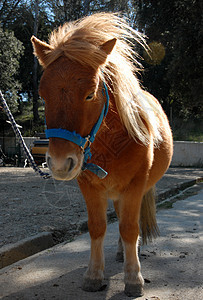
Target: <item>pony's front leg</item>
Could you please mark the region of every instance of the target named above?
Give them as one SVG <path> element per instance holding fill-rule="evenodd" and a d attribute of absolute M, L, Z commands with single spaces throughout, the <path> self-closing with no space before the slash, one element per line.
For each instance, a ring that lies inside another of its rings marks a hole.
<path fill-rule="evenodd" d="M 102 281 L 104 277 L 104 263 L 103 242 L 106 230 L 106 221 L 107 199 L 103 198 L 100 192 L 93 188 L 85 186 L 85 188 L 81 188 L 86 202 L 88 214 L 88 226 L 89 232 L 91 239 L 91 253 L 88 268 L 84 275 L 83 286 L 82 285 L 83 290 L 88 291 L 93 291 L 91 292 L 98 291 L 102 286 Z"/>
<path fill-rule="evenodd" d="M 86 291 L 94 292 L 99 290 L 102 286 L 102 281 L 104 278 L 104 264 L 103 243 L 103 237 L 100 237 L 96 239 L 91 238 L 91 254 L 87 271 L 85 272 L 83 282 L 82 289 Z"/>
<path fill-rule="evenodd" d="M 124 251 L 122 241 L 122 239 L 120 235 L 119 237 L 117 250 L 116 257 L 116 261 L 121 262 L 125 261 L 124 260 L 124 256 L 123 253 Z M 118 220 L 120 220 L 120 215 L 119 200 L 117 200 L 113 202 L 114 206 L 117 216 Z"/>
<path fill-rule="evenodd" d="M 119 223 L 120 234 L 122 238 L 124 249 L 124 271 L 125 293 L 129 296 L 139 297 L 143 295 L 143 291 L 144 281 L 140 269 L 140 264 L 138 254 L 139 225 L 139 217 L 142 198 L 142 189 L 136 188 L 132 186 L 122 195 L 120 205 L 120 225 Z"/>

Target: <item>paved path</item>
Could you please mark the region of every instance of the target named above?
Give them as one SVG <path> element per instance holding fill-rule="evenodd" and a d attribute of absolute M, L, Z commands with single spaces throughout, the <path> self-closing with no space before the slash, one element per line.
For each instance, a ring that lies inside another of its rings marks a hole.
<path fill-rule="evenodd" d="M 124 287 L 123 280 L 123 268 L 122 263 L 117 263 L 115 259 L 116 247 L 118 235 L 118 222 L 108 225 L 107 235 L 105 241 L 105 253 L 106 259 L 105 280 L 106 288 L 102 291 L 94 293 L 82 292 L 81 285 L 83 273 L 86 269 L 90 249 L 89 244 L 89 238 L 88 234 L 83 234 L 74 241 L 70 243 L 64 243 L 44 251 L 1 270 L 0 275 L 0 280 L 1 284 L 0 291 L 1 299 L 50 300 L 48 299 L 67 300 L 85 299 L 91 300 L 95 299 L 99 300 L 110 299 L 120 300 L 131 299 L 124 295 L 123 291 Z M 196 195 L 173 203 L 173 208 L 160 210 L 157 216 L 161 235 L 153 243 L 141 249 L 141 257 L 142 273 L 147 283 L 145 285 L 145 296 L 138 299 L 142 300 L 193 300 L 203 300 L 203 268 L 202 232 L 203 216 L 203 189 Z"/>

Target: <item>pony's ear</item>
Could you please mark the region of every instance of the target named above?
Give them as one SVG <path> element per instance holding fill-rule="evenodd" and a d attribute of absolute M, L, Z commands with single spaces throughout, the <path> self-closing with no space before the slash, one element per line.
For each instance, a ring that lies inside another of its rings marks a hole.
<path fill-rule="evenodd" d="M 114 39 L 109 40 L 100 46 L 101 51 L 102 50 L 108 55 L 111 53 L 116 43 L 117 39 L 116 38 L 112 38 Z"/>
<path fill-rule="evenodd" d="M 46 43 L 41 41 L 34 36 L 32 36 L 31 41 L 33 45 L 34 51 L 35 56 L 38 58 L 40 64 L 45 68 L 46 66 L 46 62 L 48 54 L 54 49 L 49 45 Z"/>

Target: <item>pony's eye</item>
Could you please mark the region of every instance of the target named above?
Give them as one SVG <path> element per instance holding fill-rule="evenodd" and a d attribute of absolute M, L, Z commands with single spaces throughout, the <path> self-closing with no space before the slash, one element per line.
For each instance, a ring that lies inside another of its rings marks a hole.
<path fill-rule="evenodd" d="M 94 92 L 90 94 L 86 97 L 86 101 L 88 101 L 92 100 L 94 96 Z"/>

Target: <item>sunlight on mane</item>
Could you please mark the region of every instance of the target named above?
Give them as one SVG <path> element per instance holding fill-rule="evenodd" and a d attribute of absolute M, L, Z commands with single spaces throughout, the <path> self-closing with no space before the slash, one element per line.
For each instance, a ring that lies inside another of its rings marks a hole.
<path fill-rule="evenodd" d="M 106 81 L 106 83 L 111 82 L 114 96 L 120 117 L 129 133 L 129 135 L 147 145 L 153 137 L 155 143 L 158 144 L 161 140 L 161 136 L 159 130 L 158 114 L 162 114 L 160 106 L 153 98 L 148 96 L 141 88 L 135 74 L 141 67 L 137 60 L 138 56 L 134 50 L 134 44 L 138 43 L 144 47 L 147 47 L 143 36 L 129 26 L 125 20 L 112 13 L 98 13 L 73 22 L 67 23 L 60 27 L 51 34 L 49 42 L 52 49 L 47 52 L 46 67 L 58 58 L 63 55 L 72 60 L 77 61 L 82 64 L 89 65 L 97 70 L 100 66 L 101 71 L 100 74 L 101 79 Z M 108 57 L 107 61 L 103 64 L 105 60 L 105 53 L 99 48 L 102 44 L 114 38 L 118 39 L 112 52 Z"/>

